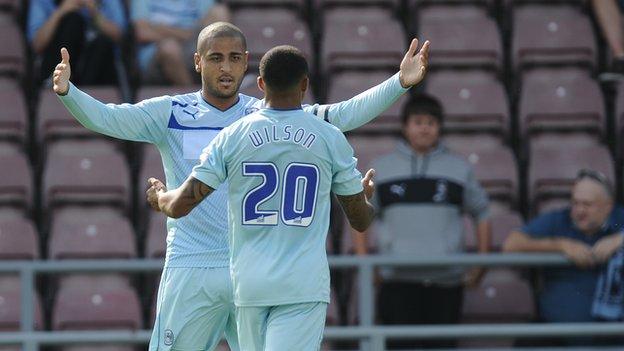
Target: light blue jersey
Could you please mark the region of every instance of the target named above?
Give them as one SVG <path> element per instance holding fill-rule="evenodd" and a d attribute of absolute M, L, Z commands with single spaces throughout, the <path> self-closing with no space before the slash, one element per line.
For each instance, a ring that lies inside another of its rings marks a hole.
<path fill-rule="evenodd" d="M 353 150 L 339 129 L 300 109 L 286 110 L 263 109 L 246 117 L 223 130 L 206 149 L 202 155 L 201 162 L 193 171 L 192 176 L 213 188 L 222 190 L 221 184 L 228 180 L 229 221 L 231 256 L 230 269 L 234 287 L 234 301 L 237 306 L 267 306 L 313 302 L 329 302 L 329 271 L 325 248 L 330 212 L 330 191 L 340 195 L 353 195 L 362 191 L 361 175 L 356 166 Z"/>
<path fill-rule="evenodd" d="M 155 144 L 161 154 L 168 188 L 172 189 L 180 186 L 191 172 L 201 152 L 222 129 L 263 106 L 263 101 L 241 94 L 237 103 L 226 111 L 222 111 L 207 103 L 198 92 L 174 96 L 163 96 L 145 100 L 136 104 L 106 105 L 94 99 L 71 84 L 68 94 L 59 98 L 81 124 L 93 131 L 121 139 Z M 225 187 L 221 187 L 186 217 L 179 219 L 168 219 L 167 224 L 168 229 L 165 267 L 192 267 L 205 268 L 228 267 L 229 257 L 227 235 L 227 209 Z M 389 79 L 349 100 L 337 104 L 304 106 L 305 110 L 345 131 L 351 130 L 369 122 L 393 104 L 407 90 L 401 87 L 397 73 Z"/>

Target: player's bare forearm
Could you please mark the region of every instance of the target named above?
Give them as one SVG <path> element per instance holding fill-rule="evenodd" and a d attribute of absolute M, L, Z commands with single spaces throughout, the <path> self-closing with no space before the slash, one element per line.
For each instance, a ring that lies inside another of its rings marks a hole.
<path fill-rule="evenodd" d="M 346 196 L 336 195 L 347 217 L 352 228 L 360 232 L 364 232 L 370 225 L 374 217 L 374 208 L 366 199 L 364 192 L 359 192 L 361 193 Z"/>
<path fill-rule="evenodd" d="M 174 218 L 179 218 L 185 216 L 201 202 L 206 197 L 212 193 L 214 189 L 198 180 L 190 176 L 179 188 L 171 191 L 160 191 L 158 194 L 158 208 L 169 217 Z"/>

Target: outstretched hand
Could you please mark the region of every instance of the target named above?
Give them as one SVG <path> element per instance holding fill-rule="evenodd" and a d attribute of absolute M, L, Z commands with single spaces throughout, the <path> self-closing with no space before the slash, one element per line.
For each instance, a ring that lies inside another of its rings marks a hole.
<path fill-rule="evenodd" d="M 363 188 L 364 188 L 364 193 L 367 200 L 369 200 L 373 197 L 375 189 L 375 185 L 373 179 L 375 174 L 375 170 L 373 169 L 369 169 L 362 180 L 361 180 Z"/>
<path fill-rule="evenodd" d="M 159 180 L 155 178 L 149 178 L 148 181 L 149 187 L 146 192 L 147 200 L 149 204 L 154 210 L 159 212 L 161 211 L 158 202 L 158 191 L 166 191 L 166 186 Z"/>
<path fill-rule="evenodd" d="M 419 83 L 424 79 L 428 66 L 429 52 L 430 42 L 426 40 L 418 52 L 417 50 L 419 43 L 418 39 L 414 38 L 411 43 L 409 48 L 400 65 L 399 79 L 403 88 L 409 88 Z"/>
<path fill-rule="evenodd" d="M 56 94 L 63 95 L 67 94 L 69 87 L 69 81 L 71 74 L 70 60 L 70 56 L 68 50 L 63 47 L 60 52 L 61 52 L 61 62 L 57 65 L 53 74 L 53 89 Z"/>

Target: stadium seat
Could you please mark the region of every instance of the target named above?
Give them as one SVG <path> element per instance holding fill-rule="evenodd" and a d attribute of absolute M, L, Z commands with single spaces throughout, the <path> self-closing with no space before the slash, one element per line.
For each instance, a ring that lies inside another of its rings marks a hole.
<path fill-rule="evenodd" d="M 617 95 L 615 99 L 615 134 L 615 140 L 617 144 L 617 153 L 621 158 L 624 154 L 624 91 L 624 84 L 620 83 L 617 90 Z"/>
<path fill-rule="evenodd" d="M 103 135 L 90 131 L 83 126 L 75 119 L 61 102 L 56 94 L 50 89 L 46 89 L 41 91 L 37 115 L 37 134 L 38 132 L 37 141 L 42 144 L 52 140 L 66 138 L 102 138 Z M 81 87 L 81 90 L 98 100 L 104 103 L 121 103 L 121 99 L 118 91 L 116 87 L 111 86 L 109 87 Z"/>
<path fill-rule="evenodd" d="M 161 213 L 150 211 L 149 214 L 149 219 L 147 225 L 146 233 L 145 254 L 146 258 L 164 258 L 166 253 L 166 236 L 167 238 L 166 221 L 167 217 Z"/>
<path fill-rule="evenodd" d="M 23 1 L 17 0 L 0 0 L 0 10 L 16 16 L 19 14 L 23 4 Z"/>
<path fill-rule="evenodd" d="M 508 203 L 513 206 L 518 203 L 519 195 L 519 176 L 517 162 L 511 149 L 503 143 L 493 141 L 491 136 L 481 135 L 470 135 L 450 137 L 445 137 L 445 144 L 453 151 L 463 156 L 472 166 L 474 170 L 476 178 L 487 192 L 491 199 Z"/>
<path fill-rule="evenodd" d="M 121 280 L 115 283 L 111 283 L 111 277 L 79 276 L 69 280 L 63 281 L 56 295 L 52 315 L 52 330 L 126 329 L 137 330 L 142 328 L 141 308 L 138 296 L 132 287 L 123 285 Z"/>
<path fill-rule="evenodd" d="M 0 275 L 0 332 L 15 331 L 20 330 L 21 297 L 21 284 L 19 276 L 7 275 Z M 34 307 L 34 330 L 42 330 L 44 326 L 43 320 L 42 305 L 39 295 L 35 291 L 35 296 L 33 301 Z"/>
<path fill-rule="evenodd" d="M 540 214 L 548 212 L 555 210 L 559 210 L 570 206 L 570 198 L 552 198 L 550 199 L 546 199 L 539 202 L 534 212 L 536 214 Z"/>
<path fill-rule="evenodd" d="M 577 68 L 563 68 L 561 69 L 537 69 L 528 71 L 523 75 L 518 114 L 520 135 L 525 140 L 529 134 L 541 132 L 560 131 L 578 131 L 603 135 L 606 127 L 605 108 L 602 94 L 598 83 L 589 76 L 588 72 Z"/>
<path fill-rule="evenodd" d="M 503 61 L 503 52 L 501 35 L 495 20 L 487 15 L 485 10 L 472 6 L 432 6 L 419 10 L 419 17 L 415 21 L 418 25 L 418 38 L 425 38 L 431 41 L 430 62 L 431 67 L 475 67 L 501 70 Z"/>
<path fill-rule="evenodd" d="M 512 230 L 518 229 L 524 224 L 522 217 L 518 212 L 510 210 L 511 211 L 499 213 L 491 213 L 490 222 L 491 220 L 492 236 L 490 246 L 490 250 L 496 252 L 500 252 L 504 241 Z M 470 233 L 467 232 L 465 238 L 465 247 L 468 252 L 476 252 L 478 248 L 478 242 L 475 234 L 474 233 L 474 227 L 471 220 L 469 223 L 468 227 Z"/>
<path fill-rule="evenodd" d="M 365 72 L 349 71 L 333 74 L 329 85 L 327 99 L 327 103 L 335 103 L 347 100 L 368 89 L 382 82 L 391 77 L 392 71 L 383 71 L 371 71 Z M 404 94 L 389 108 L 371 122 L 364 125 L 353 131 L 358 132 L 371 132 L 376 133 L 399 132 L 401 125 L 401 117 L 403 105 L 407 102 L 408 96 Z"/>
<path fill-rule="evenodd" d="M 27 106 L 22 91 L 16 81 L 4 78 L 0 82 L 0 103 L 3 107 L 3 111 L 0 114 L 0 140 L 6 140 L 15 142 L 19 144 L 26 144 L 28 132 L 28 117 Z"/>
<path fill-rule="evenodd" d="M 134 232 L 130 221 L 114 209 L 107 207 L 84 208 L 71 206 L 54 211 L 50 232 L 49 247 L 49 259 L 103 259 L 108 258 L 127 259 L 137 257 L 137 252 Z"/>
<path fill-rule="evenodd" d="M 129 209 L 130 183 L 129 170 L 124 157 L 109 142 L 99 140 L 97 141 L 66 141 L 53 143 L 49 148 L 49 155 L 46 162 L 42 181 L 44 209 L 61 204 L 110 204 Z"/>
<path fill-rule="evenodd" d="M 324 73 L 332 72 L 345 69 L 397 69 L 404 55 L 406 48 L 405 34 L 399 22 L 392 15 L 390 11 L 384 9 L 359 7 L 355 8 L 338 8 L 325 10 L 325 17 L 321 47 L 321 57 Z"/>
<path fill-rule="evenodd" d="M 39 258 L 39 239 L 36 227 L 30 219 L 18 216 L 10 218 L 0 217 L 0 260 L 33 260 Z"/>
<path fill-rule="evenodd" d="M 254 8 L 258 7 L 262 8 L 271 7 L 278 7 L 293 8 L 297 9 L 301 11 L 305 9 L 306 5 L 306 0 L 224 0 L 223 2 L 230 8 L 234 9 L 243 8 Z M 247 34 L 249 32 L 242 31 Z"/>
<path fill-rule="evenodd" d="M 307 57 L 310 68 L 314 67 L 313 58 L 312 37 L 309 30 L 305 24 L 296 13 L 287 9 L 275 8 L 251 9 L 242 9 L 238 10 L 233 13 L 232 22 L 238 26 L 247 36 L 247 49 L 249 53 L 249 59 L 248 63 L 250 72 L 257 72 L 261 58 L 268 50 L 276 46 L 285 44 L 295 46 Z"/>
<path fill-rule="evenodd" d="M 371 166 L 372 161 L 380 157 L 388 154 L 394 151 L 400 139 L 395 136 L 383 135 L 375 136 L 350 134 L 347 139 L 354 150 L 355 156 L 358 159 L 357 168 L 360 172 L 365 173 Z"/>
<path fill-rule="evenodd" d="M 533 292 L 528 282 L 518 278 L 515 274 L 502 275 L 495 272 L 488 272 L 481 285 L 476 288 L 469 289 L 465 289 L 462 313 L 462 322 L 467 323 L 496 323 L 527 322 L 531 321 L 534 316 L 534 309 Z"/>
<path fill-rule="evenodd" d="M 29 161 L 20 148 L 13 144 L 9 143 L 0 143 L 0 159 L 3 169 L 11 171 L 5 171 L 0 179 L 0 205 L 5 206 L 13 206 L 24 210 L 28 210 L 32 207 L 33 185 L 33 177 L 31 168 Z"/>
<path fill-rule="evenodd" d="M 26 62 L 26 53 L 23 35 L 19 25 L 15 21 L 14 16 L 9 14 L 0 14 L 0 33 L 2 33 L 2 39 L 3 45 L 0 46 L 0 74 L 18 77 L 23 76 Z"/>
<path fill-rule="evenodd" d="M 597 51 L 595 39 L 590 18 L 578 6 L 560 5 L 529 4 L 514 7 L 513 13 L 512 46 L 512 63 L 515 70 L 533 65 L 556 64 L 583 64 L 595 68 Z"/>
<path fill-rule="evenodd" d="M 509 136 L 511 124 L 509 104 L 504 86 L 494 75 L 477 70 L 471 71 L 449 71 L 431 72 L 427 78 L 426 91 L 438 99 L 442 104 L 445 112 L 444 129 L 446 133 L 477 132 L 481 133 L 490 132 L 500 135 L 506 140 Z"/>
<path fill-rule="evenodd" d="M 260 99 L 263 99 L 264 94 L 259 88 L 257 84 L 257 80 L 258 74 L 254 73 L 248 73 L 244 78 L 242 83 L 240 87 L 240 93 Z M 304 96 L 303 103 L 311 105 L 315 103 L 313 91 L 313 87 L 309 86 Z"/>
<path fill-rule="evenodd" d="M 396 8 L 399 6 L 400 0 L 312 0 L 312 2 L 317 9 L 319 9 L 337 6 L 372 6 L 385 7 Z"/>
<path fill-rule="evenodd" d="M 585 168 L 601 171 L 614 183 L 615 178 L 614 163 L 607 147 L 601 144 L 589 136 L 581 134 L 566 134 L 562 135 L 554 134 L 542 136 L 531 143 L 528 176 L 528 187 L 529 199 L 533 214 L 539 208 L 540 202 L 552 198 L 569 199 L 572 184 L 579 170 Z"/>

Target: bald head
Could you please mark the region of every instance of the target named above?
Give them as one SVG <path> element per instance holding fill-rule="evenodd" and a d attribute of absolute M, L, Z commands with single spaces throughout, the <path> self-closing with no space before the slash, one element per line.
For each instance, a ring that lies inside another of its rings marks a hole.
<path fill-rule="evenodd" d="M 216 22 L 202 29 L 198 36 L 197 43 L 197 53 L 203 55 L 208 47 L 211 40 L 219 38 L 237 38 L 241 41 L 243 49 L 246 51 L 246 39 L 244 35 L 240 29 L 234 25 L 230 23 L 226 22 Z"/>

